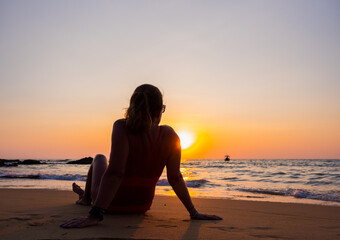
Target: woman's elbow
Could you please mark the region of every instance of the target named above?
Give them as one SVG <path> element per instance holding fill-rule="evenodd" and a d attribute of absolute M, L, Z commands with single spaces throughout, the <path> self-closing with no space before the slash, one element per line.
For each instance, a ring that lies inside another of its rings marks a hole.
<path fill-rule="evenodd" d="M 179 175 L 169 176 L 168 177 L 168 181 L 171 186 L 174 186 L 183 181 L 183 178 L 181 174 L 177 174 Z"/>

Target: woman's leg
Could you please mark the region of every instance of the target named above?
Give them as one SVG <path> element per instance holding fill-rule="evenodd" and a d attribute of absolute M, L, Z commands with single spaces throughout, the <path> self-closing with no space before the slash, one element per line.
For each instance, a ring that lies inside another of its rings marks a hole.
<path fill-rule="evenodd" d="M 79 200 L 75 203 L 82 205 L 90 205 L 92 200 L 94 202 L 98 192 L 101 180 L 102 177 L 107 167 L 107 161 L 105 156 L 101 154 L 97 154 L 99 155 L 96 155 L 89 169 L 87 176 L 85 188 L 85 191 L 82 189 L 75 183 L 73 183 L 73 191 L 79 195 Z"/>
<path fill-rule="evenodd" d="M 104 174 L 107 168 L 107 160 L 105 156 L 101 154 L 97 154 L 92 164 L 92 179 L 90 192 L 91 194 L 92 202 L 95 202 L 99 189 L 102 177 Z"/>

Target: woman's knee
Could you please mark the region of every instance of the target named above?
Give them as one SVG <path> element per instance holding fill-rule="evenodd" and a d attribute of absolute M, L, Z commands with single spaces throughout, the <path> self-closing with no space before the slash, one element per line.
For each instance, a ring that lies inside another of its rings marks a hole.
<path fill-rule="evenodd" d="M 103 162 L 107 163 L 107 159 L 106 159 L 105 155 L 101 154 L 97 154 L 94 159 L 93 161 L 96 162 Z"/>
<path fill-rule="evenodd" d="M 92 163 L 92 166 L 98 170 L 101 169 L 106 169 L 108 164 L 106 157 L 102 154 L 97 154 L 94 159 Z"/>

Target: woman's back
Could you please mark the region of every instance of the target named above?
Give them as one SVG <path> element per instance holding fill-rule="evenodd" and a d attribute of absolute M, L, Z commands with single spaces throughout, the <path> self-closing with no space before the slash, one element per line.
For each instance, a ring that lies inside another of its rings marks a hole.
<path fill-rule="evenodd" d="M 111 210 L 115 212 L 127 212 L 127 210 L 131 210 L 131 212 L 145 212 L 150 208 L 154 194 L 156 184 L 165 166 L 167 161 L 179 146 L 178 138 L 174 131 L 169 126 L 153 126 L 150 130 L 137 133 L 131 133 L 127 130 L 125 120 L 117 120 L 116 124 L 121 128 L 124 128 L 127 135 L 129 150 L 128 156 L 125 168 L 125 173 L 120 187 L 111 204 Z"/>

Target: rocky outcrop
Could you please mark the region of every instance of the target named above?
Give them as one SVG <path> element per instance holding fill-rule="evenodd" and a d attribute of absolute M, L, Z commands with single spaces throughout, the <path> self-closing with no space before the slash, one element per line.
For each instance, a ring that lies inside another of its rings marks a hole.
<path fill-rule="evenodd" d="M 18 166 L 18 163 L 21 161 L 17 160 L 12 160 L 0 159 L 0 167 L 9 167 Z"/>
<path fill-rule="evenodd" d="M 0 159 L 0 167 L 2 166 L 9 167 L 21 165 L 29 165 L 40 164 L 44 164 L 44 162 L 42 162 L 39 160 L 28 159 L 26 160 L 14 160 Z"/>
<path fill-rule="evenodd" d="M 26 160 L 24 160 L 18 163 L 18 164 L 23 165 L 31 165 L 38 164 L 42 164 L 42 162 L 38 160 L 28 159 Z"/>
<path fill-rule="evenodd" d="M 91 157 L 86 157 L 78 160 L 67 162 L 67 164 L 91 164 L 93 160 L 93 158 Z"/>

